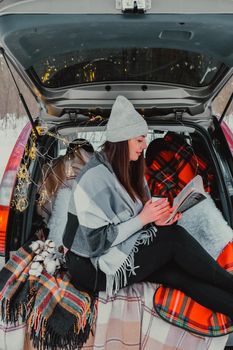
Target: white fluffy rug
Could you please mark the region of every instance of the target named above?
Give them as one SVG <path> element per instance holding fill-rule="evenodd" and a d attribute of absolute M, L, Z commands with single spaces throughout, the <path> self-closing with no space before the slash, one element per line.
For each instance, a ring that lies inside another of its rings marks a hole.
<path fill-rule="evenodd" d="M 212 257 L 216 259 L 222 250 L 228 242 L 233 240 L 233 231 L 224 219 L 221 212 L 216 206 L 212 198 L 208 194 L 208 198 L 183 213 L 182 219 L 179 221 L 179 225 L 183 226 L 209 253 Z"/>
<path fill-rule="evenodd" d="M 48 227 L 50 230 L 48 238 L 52 239 L 56 244 L 57 248 L 58 247 L 63 244 L 62 243 L 62 239 L 65 227 L 67 220 L 67 216 L 70 197 L 71 193 L 71 189 L 67 188 L 60 188 L 57 193 L 53 209 L 52 214 L 48 223 Z"/>

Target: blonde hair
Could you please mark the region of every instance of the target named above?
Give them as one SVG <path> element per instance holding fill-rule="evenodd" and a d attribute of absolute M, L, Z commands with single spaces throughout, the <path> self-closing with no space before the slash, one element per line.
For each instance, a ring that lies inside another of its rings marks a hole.
<path fill-rule="evenodd" d="M 42 171 L 42 179 L 41 184 L 39 188 L 38 195 L 39 195 L 38 202 L 39 206 L 42 206 L 51 200 L 61 186 L 70 187 L 72 182 L 78 174 L 80 170 L 86 163 L 90 157 L 90 153 L 86 151 L 79 145 L 78 147 L 74 147 L 69 149 L 69 151 L 65 155 L 55 159 L 52 164 L 44 164 Z"/>

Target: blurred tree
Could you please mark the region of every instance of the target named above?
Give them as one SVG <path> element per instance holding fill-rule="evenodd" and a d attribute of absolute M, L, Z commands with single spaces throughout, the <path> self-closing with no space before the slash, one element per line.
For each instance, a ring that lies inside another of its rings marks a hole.
<path fill-rule="evenodd" d="M 227 83 L 217 96 L 213 102 L 213 109 L 215 114 L 220 115 L 221 115 L 233 91 L 233 76 Z M 233 113 L 233 104 L 231 104 L 227 112 L 227 116 L 231 116 Z"/>
<path fill-rule="evenodd" d="M 6 117 L 9 114 L 14 115 L 18 118 L 26 115 L 26 113 L 18 95 L 18 92 L 15 85 L 11 75 L 2 56 L 0 54 L 0 118 Z M 14 75 L 21 92 L 25 99 L 32 116 L 36 116 L 39 112 L 39 107 L 34 97 L 29 90 L 16 71 L 12 68 Z"/>

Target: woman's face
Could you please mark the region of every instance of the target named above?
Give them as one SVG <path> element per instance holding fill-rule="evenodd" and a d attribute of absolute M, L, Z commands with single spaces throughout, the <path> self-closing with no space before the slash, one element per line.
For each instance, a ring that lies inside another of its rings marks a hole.
<path fill-rule="evenodd" d="M 146 149 L 147 145 L 146 140 L 146 136 L 141 136 L 128 140 L 129 154 L 129 159 L 130 161 L 134 161 L 138 160 L 139 156 L 141 155 L 144 149 Z"/>

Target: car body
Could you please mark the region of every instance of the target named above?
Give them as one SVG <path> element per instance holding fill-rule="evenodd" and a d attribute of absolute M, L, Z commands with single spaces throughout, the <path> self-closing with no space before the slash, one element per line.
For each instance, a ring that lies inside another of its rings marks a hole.
<path fill-rule="evenodd" d="M 63 154 L 68 142 L 77 137 L 86 137 L 97 147 L 104 141 L 103 134 L 113 102 L 120 93 L 132 101 L 136 109 L 145 117 L 150 129 L 148 141 L 167 131 L 173 131 L 191 138 L 201 144 L 214 172 L 214 201 L 231 227 L 233 227 L 233 161 L 232 156 L 233 140 L 231 131 L 224 122 L 224 113 L 220 116 L 215 115 L 212 108 L 212 103 L 233 75 L 233 4 L 232 0 L 214 1 L 199 0 L 193 1 L 154 0 L 148 1 L 120 1 L 99 0 L 94 2 L 77 0 L 38 0 L 18 1 L 0 1 L 0 44 L 4 56 L 14 67 L 41 106 L 41 114 L 33 117 L 32 125 L 27 125 L 20 136 L 9 160 L 0 188 L 0 251 L 2 266 L 12 251 L 16 250 L 31 237 L 32 228 L 35 224 L 35 210 L 39 182 L 42 176 L 42 166 L 50 160 Z M 19 175 L 22 165 L 26 167 L 26 173 Z"/>

